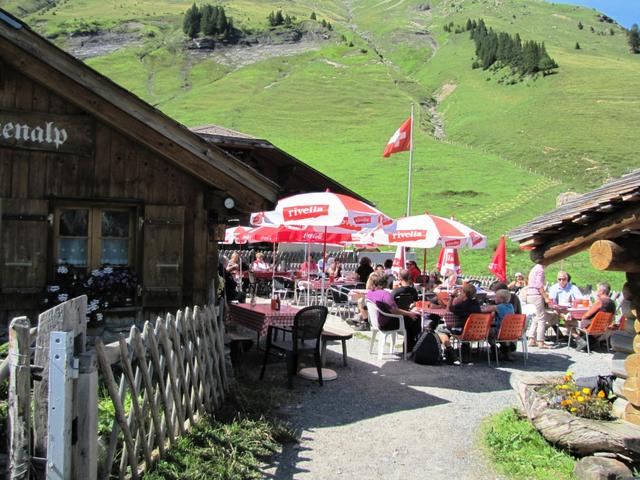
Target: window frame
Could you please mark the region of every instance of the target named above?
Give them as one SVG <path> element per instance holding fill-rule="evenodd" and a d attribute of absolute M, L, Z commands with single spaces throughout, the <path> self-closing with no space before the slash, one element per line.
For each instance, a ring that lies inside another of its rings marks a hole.
<path fill-rule="evenodd" d="M 70 266 L 76 270 L 89 272 L 105 265 L 101 262 L 102 258 L 102 239 L 122 239 L 126 237 L 102 237 L 102 212 L 107 211 L 129 212 L 128 260 L 126 265 L 108 265 L 117 268 L 131 268 L 136 270 L 138 260 L 136 255 L 137 249 L 137 240 L 136 222 L 138 205 L 132 204 L 121 204 L 107 203 L 101 204 L 77 202 L 65 202 L 55 204 L 53 211 L 53 272 L 61 265 L 59 257 L 60 253 L 60 238 L 86 238 L 84 237 L 66 237 L 60 235 L 60 218 L 63 210 L 88 210 L 87 245 L 87 267 Z"/>

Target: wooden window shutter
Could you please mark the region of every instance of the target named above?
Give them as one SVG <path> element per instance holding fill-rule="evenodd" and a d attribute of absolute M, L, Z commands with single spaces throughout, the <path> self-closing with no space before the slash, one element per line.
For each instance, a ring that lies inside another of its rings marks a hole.
<path fill-rule="evenodd" d="M 43 292 L 46 285 L 47 277 L 48 233 L 49 229 L 48 217 L 49 213 L 48 201 L 44 200 L 20 199 L 6 199 L 0 199 L 0 292 L 5 294 L 16 293 L 28 293 L 32 294 Z"/>
<path fill-rule="evenodd" d="M 182 302 L 184 252 L 184 225 L 185 207 L 179 206 L 146 205 L 144 209 L 143 254 L 143 268 L 142 277 L 144 306 L 157 307 L 167 307 L 180 306 Z"/>

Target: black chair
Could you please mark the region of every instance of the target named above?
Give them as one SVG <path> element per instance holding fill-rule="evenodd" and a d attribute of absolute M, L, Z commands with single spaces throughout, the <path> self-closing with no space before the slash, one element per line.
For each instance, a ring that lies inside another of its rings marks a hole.
<path fill-rule="evenodd" d="M 343 291 L 340 287 L 330 286 L 330 292 L 332 303 L 333 313 L 340 316 L 343 319 L 345 311 L 348 315 L 349 308 L 348 291 Z"/>
<path fill-rule="evenodd" d="M 411 304 L 414 303 L 414 296 L 410 293 L 400 293 L 396 295 L 394 299 L 398 308 L 405 310 L 409 310 Z"/>
<path fill-rule="evenodd" d="M 267 336 L 267 341 L 263 365 L 261 370 L 260 379 L 263 379 L 270 350 L 273 348 L 284 353 L 287 365 L 288 387 L 292 389 L 292 377 L 297 374 L 298 354 L 313 352 L 320 386 L 323 386 L 321 362 L 321 336 L 328 313 L 328 309 L 323 306 L 310 306 L 300 310 L 295 316 L 293 327 L 289 328 L 283 327 L 270 326 Z M 278 340 L 273 338 L 278 329 L 292 334 L 287 340 Z"/>

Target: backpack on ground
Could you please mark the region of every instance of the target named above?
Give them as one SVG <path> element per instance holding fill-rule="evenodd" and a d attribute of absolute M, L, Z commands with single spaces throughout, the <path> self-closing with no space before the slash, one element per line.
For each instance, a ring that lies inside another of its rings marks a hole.
<path fill-rule="evenodd" d="M 438 365 L 442 363 L 443 359 L 443 350 L 441 341 L 439 335 L 435 332 L 431 330 L 425 330 L 420 336 L 413 349 L 412 354 L 413 361 L 418 364 L 425 365 Z"/>

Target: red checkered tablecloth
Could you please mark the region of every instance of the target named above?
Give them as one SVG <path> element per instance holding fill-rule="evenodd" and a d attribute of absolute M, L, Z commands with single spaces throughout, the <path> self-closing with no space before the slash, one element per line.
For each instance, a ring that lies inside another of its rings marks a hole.
<path fill-rule="evenodd" d="M 422 313 L 422 324 L 423 328 L 428 324 L 429 320 L 429 314 L 439 315 L 443 320 L 446 326 L 450 328 L 456 325 L 456 320 L 454 314 L 445 309 L 431 308 L 424 308 L 417 310 Z"/>
<path fill-rule="evenodd" d="M 269 326 L 292 326 L 296 314 L 301 308 L 284 305 L 282 305 L 280 310 L 272 310 L 269 304 L 257 304 L 253 306 L 249 304 L 231 304 L 229 312 L 232 321 L 258 332 L 262 336 L 266 336 L 268 331 Z"/>

